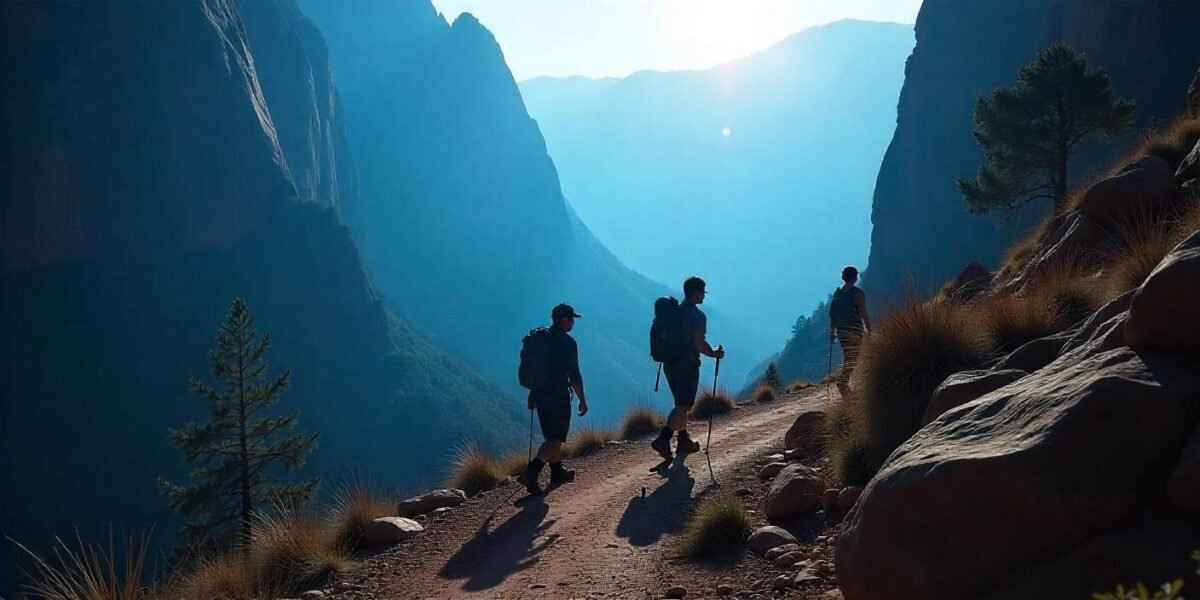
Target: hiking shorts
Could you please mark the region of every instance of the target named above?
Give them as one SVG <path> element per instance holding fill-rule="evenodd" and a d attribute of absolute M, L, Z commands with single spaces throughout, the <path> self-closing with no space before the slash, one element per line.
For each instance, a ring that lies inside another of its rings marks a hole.
<path fill-rule="evenodd" d="M 674 398 L 674 406 L 688 408 L 694 405 L 699 385 L 700 373 L 699 365 L 676 365 L 669 367 L 664 367 L 664 372 L 670 389 Z"/>
<path fill-rule="evenodd" d="M 570 393 L 565 391 L 561 394 L 553 393 L 537 393 L 533 397 L 543 438 L 547 440 L 555 440 L 565 443 L 568 435 L 572 409 Z"/>

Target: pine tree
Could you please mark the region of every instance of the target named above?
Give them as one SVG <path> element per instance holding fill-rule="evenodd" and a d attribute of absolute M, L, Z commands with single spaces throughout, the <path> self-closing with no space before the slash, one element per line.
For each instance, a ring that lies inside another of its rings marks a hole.
<path fill-rule="evenodd" d="M 1014 213 L 1030 201 L 1053 199 L 1056 214 L 1063 212 L 1066 206 L 1069 160 L 1079 143 L 1093 135 L 1112 136 L 1122 133 L 1131 125 L 1135 103 L 1113 97 L 1108 76 L 1100 69 L 1088 71 L 1085 58 L 1062 42 L 1043 49 L 1028 66 L 1020 68 L 1016 85 L 997 89 L 978 99 L 974 109 L 975 139 L 986 157 L 974 179 L 958 179 L 958 187 L 970 212 L 980 215 L 999 208 Z"/>
<path fill-rule="evenodd" d="M 783 386 L 782 379 L 779 371 L 775 362 L 771 362 L 767 368 L 763 377 L 763 382 L 775 390 L 782 390 Z"/>
<path fill-rule="evenodd" d="M 160 488 L 172 506 L 188 520 L 180 532 L 187 544 L 228 543 L 235 532 L 243 540 L 248 539 L 254 513 L 273 503 L 291 505 L 305 501 L 314 494 L 319 479 L 290 483 L 272 481 L 274 466 L 296 471 L 316 446 L 317 434 L 287 434 L 296 427 L 296 412 L 284 417 L 268 416 L 268 410 L 290 384 L 290 370 L 268 379 L 265 355 L 270 345 L 269 334 L 258 337 L 254 329 L 254 320 L 243 299 L 233 300 L 226 322 L 217 333 L 217 348 L 208 352 L 212 375 L 222 384 L 214 388 L 193 377 L 190 383 L 191 391 L 208 404 L 209 420 L 203 424 L 189 423 L 182 429 L 170 429 L 170 437 L 189 464 L 195 465 L 189 485 L 183 486 L 161 479 Z"/>

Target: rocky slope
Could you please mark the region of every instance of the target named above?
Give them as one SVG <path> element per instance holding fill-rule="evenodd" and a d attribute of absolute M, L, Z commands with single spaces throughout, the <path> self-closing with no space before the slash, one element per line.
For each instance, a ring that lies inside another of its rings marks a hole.
<path fill-rule="evenodd" d="M 1027 268 L 1011 278 L 998 277 L 981 287 L 965 305 L 1024 295 L 1062 275 L 1061 265 L 1069 264 L 1076 286 L 1100 281 L 1112 299 L 1096 311 L 1059 332 L 1031 341 L 980 370 L 951 375 L 932 395 L 923 420 L 927 424 L 891 455 L 843 524 L 837 555 L 839 579 L 846 598 L 1024 598 L 1079 597 L 1141 582 L 1154 587 L 1181 577 L 1189 589 L 1200 583 L 1191 557 L 1200 535 L 1200 379 L 1194 371 L 1200 336 L 1193 310 L 1200 293 L 1200 207 L 1196 194 L 1200 147 L 1198 142 L 1184 161 L 1175 165 L 1156 155 L 1140 158 L 1087 189 L 1077 210 L 1054 221 Z M 1137 239 L 1122 235 L 1131 214 L 1151 218 L 1156 235 Z M 1131 290 L 1123 293 L 1132 257 L 1150 260 Z"/>
<path fill-rule="evenodd" d="M 639 72 L 624 78 L 538 78 L 520 83 L 522 96 L 545 137 L 566 193 L 584 220 L 626 265 L 655 279 L 669 282 L 698 265 L 720 285 L 716 298 L 740 320 L 777 339 L 791 325 L 798 307 L 810 306 L 833 289 L 842 265 L 865 262 L 870 240 L 870 205 L 875 175 L 894 128 L 896 101 L 903 81 L 904 63 L 914 44 L 911 24 L 842 21 L 801 31 L 755 55 L 702 70 L 671 72 Z"/>
<path fill-rule="evenodd" d="M 916 25 L 917 42 L 907 66 L 895 135 L 884 159 L 875 188 L 868 284 L 877 299 L 898 299 L 910 284 L 921 295 L 932 292 L 973 259 L 995 269 L 1004 249 L 1036 219 L 1035 211 L 1001 226 L 997 218 L 980 218 L 967 213 L 955 185 L 956 178 L 973 176 L 982 158 L 971 135 L 973 103 L 978 96 L 1015 80 L 1016 71 L 1045 46 L 1060 39 L 1086 55 L 1090 65 L 1103 67 L 1111 77 L 1114 94 L 1138 101 L 1135 130 L 1179 114 L 1178 91 L 1192 80 L 1200 45 L 1190 26 L 1200 15 L 1200 4 L 1167 0 L 1125 2 L 1118 0 L 1041 0 L 1037 2 L 930 0 L 923 3 Z M 1094 146 L 1071 165 L 1076 181 L 1113 158 Z"/>
<path fill-rule="evenodd" d="M 169 542 L 176 522 L 155 490 L 158 476 L 182 477 L 184 468 L 165 431 L 203 415 L 202 404 L 187 393 L 187 378 L 208 373 L 205 354 L 233 296 L 243 296 L 274 341 L 270 364 L 295 372 L 283 405 L 299 409 L 301 427 L 321 433 L 321 445 L 310 461 L 309 472 L 325 474 L 332 483 L 352 465 L 399 484 L 436 477 L 449 443 L 469 433 L 495 446 L 516 436 L 520 404 L 385 310 L 364 275 L 357 249 L 338 217 L 353 214 L 353 183 L 346 181 L 332 89 L 322 87 L 320 50 L 286 2 L 255 5 L 253 26 L 244 25 L 237 4 L 223 0 L 162 3 L 3 3 L 0 14 L 0 252 L 0 478 L 6 489 L 0 512 L 0 532 L 38 549 L 78 528 L 85 539 L 101 540 L 109 524 L 138 530 L 157 520 L 156 540 Z M 12 582 L 15 546 L 0 544 L 1 590 Z"/>
<path fill-rule="evenodd" d="M 428 2 L 305 2 L 301 5 L 327 36 L 339 88 L 345 101 L 349 134 L 360 172 L 371 248 L 368 258 L 375 282 L 390 306 L 413 319 L 481 371 L 514 392 L 519 340 L 529 328 L 546 323 L 551 306 L 566 299 L 585 315 L 575 333 L 598 420 L 614 420 L 629 402 L 645 399 L 653 383 L 655 366 L 648 358 L 645 338 L 654 297 L 671 291 L 624 267 L 589 231 L 562 196 L 557 173 L 536 123 L 530 117 L 494 37 L 469 13 L 447 23 Z M 765 353 L 766 345 L 713 313 L 709 331 L 731 351 L 724 373 L 738 377 Z M 681 272 L 670 287 L 676 288 L 690 272 Z"/>

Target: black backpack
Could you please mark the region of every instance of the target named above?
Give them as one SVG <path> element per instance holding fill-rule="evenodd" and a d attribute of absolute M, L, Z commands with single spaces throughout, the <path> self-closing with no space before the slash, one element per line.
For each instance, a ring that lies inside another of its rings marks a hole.
<path fill-rule="evenodd" d="M 518 371 L 518 379 L 521 386 L 529 390 L 543 389 L 549 384 L 550 372 L 550 330 L 545 327 L 539 327 L 532 330 L 523 338 Z"/>
<path fill-rule="evenodd" d="M 680 303 L 674 297 L 661 297 L 654 302 L 654 317 L 650 330 L 650 356 L 657 362 L 668 364 L 674 363 L 683 353 L 689 342 L 686 338 L 682 322 L 682 311 Z"/>
<path fill-rule="evenodd" d="M 862 322 L 856 302 L 859 291 L 858 287 L 853 287 L 849 290 L 839 287 L 834 291 L 829 306 L 829 314 L 835 328 L 851 328 L 861 326 Z"/>

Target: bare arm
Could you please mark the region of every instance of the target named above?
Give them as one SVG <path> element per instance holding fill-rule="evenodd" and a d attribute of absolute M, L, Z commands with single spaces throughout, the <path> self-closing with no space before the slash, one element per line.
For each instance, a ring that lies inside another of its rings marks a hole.
<path fill-rule="evenodd" d="M 579 399 L 579 416 L 585 415 L 588 411 L 583 379 L 579 369 L 578 360 L 578 353 L 577 346 L 573 347 L 572 368 L 569 374 L 569 383 L 571 388 Z"/>
<path fill-rule="evenodd" d="M 867 332 L 869 332 L 873 329 L 867 309 L 865 301 L 865 293 L 860 292 L 857 296 L 855 301 L 857 308 L 865 326 Z"/>
<path fill-rule="evenodd" d="M 693 334 L 695 347 L 700 353 L 706 356 L 716 358 L 724 358 L 724 351 L 718 351 L 713 349 L 707 341 L 704 333 L 700 331 L 694 331 Z"/>

